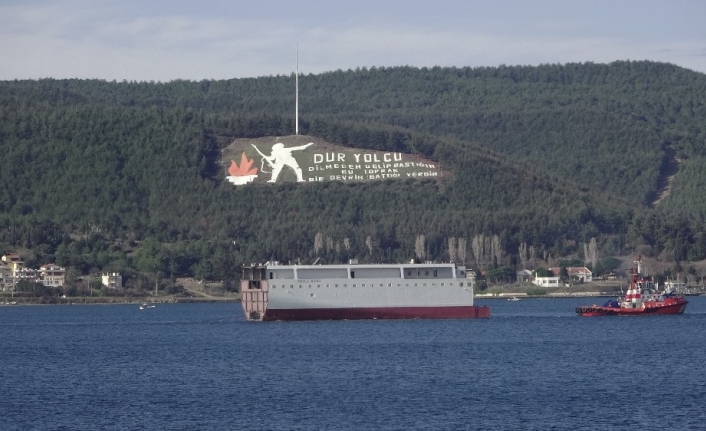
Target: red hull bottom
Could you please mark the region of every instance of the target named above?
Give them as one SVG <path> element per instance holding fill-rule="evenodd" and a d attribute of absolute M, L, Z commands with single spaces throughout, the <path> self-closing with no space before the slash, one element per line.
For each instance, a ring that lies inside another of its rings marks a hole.
<path fill-rule="evenodd" d="M 459 306 L 457 307 L 406 307 L 372 308 L 323 309 L 267 309 L 263 317 L 264 321 L 283 320 L 349 320 L 372 319 L 450 319 L 473 318 L 490 318 L 490 310 L 489 306 Z"/>
<path fill-rule="evenodd" d="M 580 315 L 589 317 L 594 316 L 625 315 L 665 315 L 682 314 L 687 306 L 688 301 L 682 299 L 673 301 L 665 304 L 649 304 L 644 308 L 622 308 L 614 307 L 592 306 L 585 306 L 577 307 L 576 313 Z"/>

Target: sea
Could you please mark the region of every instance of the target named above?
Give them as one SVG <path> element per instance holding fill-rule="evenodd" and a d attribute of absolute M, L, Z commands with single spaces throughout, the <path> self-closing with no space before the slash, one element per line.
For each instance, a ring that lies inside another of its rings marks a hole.
<path fill-rule="evenodd" d="M 279 322 L 247 322 L 238 303 L 159 304 L 153 309 L 142 310 L 136 305 L 0 306 L 0 430 L 544 430 L 706 430 L 706 297 L 690 297 L 685 314 L 675 316 L 577 317 L 574 307 L 604 302 L 606 298 L 529 298 L 516 302 L 499 299 L 480 299 L 475 303 L 492 307 L 491 319 Z"/>

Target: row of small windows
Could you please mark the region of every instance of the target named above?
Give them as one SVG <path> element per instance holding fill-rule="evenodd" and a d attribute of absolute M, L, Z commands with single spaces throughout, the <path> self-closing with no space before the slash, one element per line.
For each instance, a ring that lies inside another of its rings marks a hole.
<path fill-rule="evenodd" d="M 466 281 L 466 286 L 470 287 L 472 282 Z M 465 282 L 459 282 L 459 287 L 463 287 Z M 418 287 L 419 283 L 413 283 L 411 286 Z M 348 285 L 343 283 L 340 287 L 346 288 Z M 378 287 L 385 287 L 384 283 L 380 283 Z M 428 283 L 421 283 L 422 287 L 426 287 Z M 288 285 L 280 285 L 281 288 L 287 288 Z M 367 286 L 364 282 L 359 287 L 365 287 Z M 332 286 L 329 284 L 325 284 L 326 289 Z M 392 287 L 392 283 L 388 283 L 386 287 Z M 431 287 L 435 287 L 437 283 L 431 283 Z M 317 284 L 315 288 L 321 288 L 321 284 Z M 334 284 L 333 287 L 338 288 L 340 284 Z M 288 287 L 292 289 L 296 287 L 293 285 L 289 285 Z M 273 289 L 277 288 L 277 285 L 272 285 L 271 288 Z M 358 286 L 357 284 L 352 284 L 353 289 Z M 404 287 L 408 287 L 411 285 L 407 282 Z M 401 283 L 397 283 L 397 287 L 402 287 Z M 375 287 L 375 284 L 372 283 L 368 286 Z M 297 287 L 302 288 L 305 286 L 300 284 Z M 445 286 L 445 283 L 440 283 L 440 286 Z M 312 288 L 311 283 L 306 287 Z M 449 287 L 453 285 L 453 283 L 449 283 Z"/>
<path fill-rule="evenodd" d="M 418 274 L 413 274 L 415 271 L 411 270 L 407 270 L 407 276 L 417 275 L 421 275 L 422 271 L 420 270 L 416 271 L 417 273 Z M 430 275 L 430 271 L 428 270 L 424 270 L 424 276 L 428 276 Z M 437 271 L 435 268 L 433 271 L 433 277 L 437 277 L 438 276 Z"/>
<path fill-rule="evenodd" d="M 431 270 L 406 270 L 407 277 L 420 276 L 423 274 L 425 277 L 429 277 L 431 273 L 433 278 L 438 278 L 438 270 L 435 269 Z M 350 278 L 356 278 L 355 271 L 351 270 L 350 273 Z M 274 279 L 274 273 L 269 271 L 269 279 Z M 346 278 L 348 277 L 343 277 Z"/>

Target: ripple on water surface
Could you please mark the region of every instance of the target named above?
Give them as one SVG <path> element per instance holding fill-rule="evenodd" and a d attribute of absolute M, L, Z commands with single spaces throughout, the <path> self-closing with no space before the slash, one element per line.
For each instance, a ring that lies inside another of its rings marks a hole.
<path fill-rule="evenodd" d="M 0 430 L 56 429 L 160 430 L 227 429 L 313 430 L 388 429 L 701 429 L 706 417 L 700 402 L 706 394 L 700 366 L 705 362 L 706 298 L 691 298 L 686 314 L 679 316 L 580 318 L 572 312 L 581 299 L 528 299 L 518 302 L 491 300 L 477 301 L 492 306 L 491 319 L 457 320 L 285 322 L 245 322 L 238 304 L 166 304 L 147 311 L 133 305 L 95 306 L 36 306 L 0 308 L 0 361 L 2 365 Z"/>

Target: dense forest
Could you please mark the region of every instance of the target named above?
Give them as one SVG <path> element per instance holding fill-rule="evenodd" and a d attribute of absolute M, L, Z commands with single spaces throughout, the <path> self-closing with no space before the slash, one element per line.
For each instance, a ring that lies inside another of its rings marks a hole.
<path fill-rule="evenodd" d="M 294 75 L 216 81 L 130 82 L 50 79 L 0 82 L 0 194 L 0 243 L 5 251 L 20 252 L 31 266 L 53 261 L 80 274 L 117 270 L 137 279 L 156 272 L 164 277 L 191 276 L 203 279 L 236 281 L 241 263 L 271 260 L 341 262 L 353 257 L 362 261 L 461 260 L 482 268 L 542 266 L 550 260 L 571 256 L 596 267 L 599 259 L 636 249 L 671 262 L 706 259 L 706 75 L 668 64 L 624 61 L 607 64 L 579 64 L 482 68 L 371 68 L 300 76 L 300 132 L 336 144 L 365 149 L 416 154 L 441 163 L 451 175 L 439 180 L 404 179 L 353 184 L 341 182 L 229 185 L 220 152 L 234 139 L 292 135 L 294 131 Z"/>

